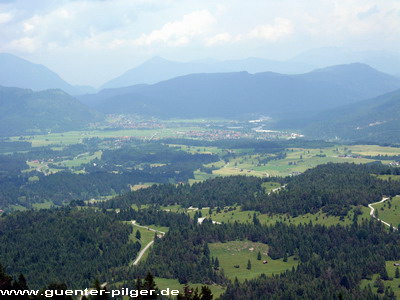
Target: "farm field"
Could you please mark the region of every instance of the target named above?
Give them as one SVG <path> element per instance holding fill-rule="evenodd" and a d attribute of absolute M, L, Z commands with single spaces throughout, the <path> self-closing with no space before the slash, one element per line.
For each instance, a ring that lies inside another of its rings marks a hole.
<path fill-rule="evenodd" d="M 268 245 L 260 243 L 256 243 L 248 241 L 230 241 L 232 242 L 220 243 L 213 243 L 209 244 L 210 251 L 210 255 L 215 258 L 218 258 L 220 266 L 224 271 L 224 274 L 230 279 L 234 281 L 237 277 L 239 281 L 243 281 L 246 279 L 251 279 L 263 274 L 270 276 L 273 274 L 278 274 L 297 265 L 298 261 L 291 257 L 285 263 L 282 259 L 272 260 L 268 255 Z M 247 266 L 249 259 L 251 263 L 251 269 L 247 269 Z M 257 260 L 258 251 L 261 253 L 261 260 Z"/>
<path fill-rule="evenodd" d="M 330 162 L 335 163 L 368 163 L 378 160 L 374 159 L 363 158 L 362 156 L 391 155 L 400 155 L 400 148 L 371 145 L 357 145 L 355 146 L 337 146 L 318 149 L 296 148 L 290 148 L 286 150 L 286 158 L 278 160 L 272 160 L 264 165 L 260 161 L 271 156 L 270 154 L 250 154 L 237 149 L 231 151 L 235 153 L 238 157 L 230 159 L 228 162 L 221 161 L 214 163 L 205 165 L 205 167 L 214 167 L 219 169 L 212 171 L 212 174 L 203 173 L 198 170 L 195 174 L 195 181 L 203 180 L 219 176 L 246 175 L 263 177 L 270 176 L 287 176 L 303 172 L 318 165 Z M 214 147 L 190 147 L 182 145 L 174 145 L 179 147 L 183 150 L 193 153 L 206 153 L 219 154 L 224 153 Z M 382 160 L 382 163 L 389 164 L 393 160 Z"/>
<path fill-rule="evenodd" d="M 91 138 L 96 137 L 104 139 L 105 138 L 122 138 L 131 137 L 143 139 L 150 139 L 155 137 L 159 138 L 176 137 L 183 136 L 186 131 L 206 131 L 206 128 L 196 127 L 172 127 L 170 128 L 144 129 L 107 130 L 96 130 L 72 131 L 61 133 L 51 133 L 44 135 L 38 135 L 18 137 L 12 137 L 10 141 L 17 141 L 21 140 L 31 142 L 33 147 L 39 147 L 53 145 L 68 145 L 81 143 L 83 138 Z"/>

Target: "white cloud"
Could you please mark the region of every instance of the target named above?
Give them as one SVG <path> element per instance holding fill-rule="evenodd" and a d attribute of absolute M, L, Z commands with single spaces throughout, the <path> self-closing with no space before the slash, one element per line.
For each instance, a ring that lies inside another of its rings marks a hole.
<path fill-rule="evenodd" d="M 12 20 L 12 15 L 9 13 L 0 13 L 0 24 L 4 24 Z"/>
<path fill-rule="evenodd" d="M 258 38 L 273 42 L 285 37 L 290 36 L 293 32 L 293 26 L 290 20 L 283 18 L 275 18 L 273 24 L 260 25 L 251 30 L 249 36 L 254 38 Z"/>
<path fill-rule="evenodd" d="M 91 80 L 95 76 L 109 77 L 108 70 L 114 75 L 157 55 L 173 60 L 189 60 L 210 57 L 222 59 L 241 58 L 249 56 L 286 59 L 308 49 L 331 46 L 358 49 L 386 49 L 400 51 L 400 0 L 394 0 L 331 0 L 309 1 L 288 0 L 278 1 L 249 0 L 245 5 L 239 0 L 202 1 L 188 0 L 58 0 L 16 0 L 5 4 L 0 2 L 0 51 L 10 52 L 50 67 L 56 66 L 61 75 L 67 74 L 69 80 L 78 81 L 86 76 Z M 108 64 L 98 63 L 108 60 L 113 62 Z M 73 65 L 64 61 L 77 62 Z"/>
<path fill-rule="evenodd" d="M 216 36 L 209 37 L 205 39 L 207 47 L 208 46 L 212 46 L 216 44 L 230 42 L 232 39 L 231 35 L 228 33 L 222 33 L 215 35 Z"/>
<path fill-rule="evenodd" d="M 13 40 L 7 46 L 7 50 L 28 53 L 33 53 L 39 48 L 40 44 L 38 41 L 33 38 L 25 37 L 22 38 Z"/>
<path fill-rule="evenodd" d="M 232 43 L 239 42 L 243 40 L 243 36 L 239 34 L 237 35 L 233 35 L 227 32 L 223 33 L 220 33 L 210 37 L 206 37 L 205 40 L 205 45 L 209 47 L 212 46 L 220 44 Z"/>
<path fill-rule="evenodd" d="M 190 13 L 183 16 L 182 20 L 166 23 L 161 29 L 155 30 L 147 34 L 142 34 L 139 38 L 134 41 L 134 44 L 140 46 L 148 46 L 157 43 L 162 43 L 171 46 L 180 46 L 189 43 L 193 37 L 204 35 L 205 33 L 209 32 L 212 26 L 216 21 L 209 11 L 205 10 L 201 10 Z"/>

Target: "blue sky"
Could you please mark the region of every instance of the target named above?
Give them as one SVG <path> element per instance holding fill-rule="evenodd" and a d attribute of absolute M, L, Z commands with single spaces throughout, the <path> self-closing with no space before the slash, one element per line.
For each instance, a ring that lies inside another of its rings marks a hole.
<path fill-rule="evenodd" d="M 382 49 L 400 51 L 400 0 L 373 1 L 369 0 L 261 0 L 222 0 L 218 1 L 202 0 L 59 0 L 0 0 L 0 52 L 9 52 L 37 63 L 45 64 L 71 83 L 97 85 L 154 56 L 161 56 L 168 59 L 182 61 L 208 58 L 225 59 L 237 59 L 249 57 L 276 59 L 288 59 L 300 52 L 319 47 L 345 47 L 359 50 Z"/>

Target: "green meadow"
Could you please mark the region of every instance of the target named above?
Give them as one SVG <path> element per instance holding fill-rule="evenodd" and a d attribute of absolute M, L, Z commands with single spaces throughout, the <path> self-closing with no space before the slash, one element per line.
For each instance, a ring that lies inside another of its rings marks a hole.
<path fill-rule="evenodd" d="M 185 285 L 184 284 L 180 284 L 178 280 L 176 279 L 170 279 L 158 277 L 155 277 L 155 282 L 158 288 L 161 289 L 165 289 L 169 288 L 171 290 L 178 290 L 183 291 Z M 210 289 L 214 297 L 214 299 L 216 299 L 225 291 L 225 287 L 218 285 L 213 284 L 215 285 L 207 285 Z M 201 287 L 205 285 L 206 284 L 194 283 L 188 283 L 189 286 L 193 289 L 198 288 L 199 292 L 201 291 Z"/>
<path fill-rule="evenodd" d="M 388 223 L 393 225 L 394 227 L 398 227 L 400 224 L 400 197 L 398 196 L 399 197 L 394 197 L 390 200 L 374 205 L 375 208 L 378 213 L 378 217 L 382 220 Z"/>
<path fill-rule="evenodd" d="M 396 263 L 400 263 L 400 261 L 387 261 L 386 264 L 386 269 L 391 280 L 389 280 L 383 281 L 385 288 L 390 287 L 394 292 L 396 297 L 399 298 L 400 296 L 400 278 L 395 278 L 395 272 L 397 267 L 393 265 Z M 363 288 L 369 285 L 374 292 L 377 293 L 377 287 L 375 286 L 375 282 L 376 280 L 379 276 L 379 274 L 373 274 L 370 279 L 365 279 L 361 281 L 361 287 Z"/>
<path fill-rule="evenodd" d="M 15 141 L 22 140 L 31 142 L 33 147 L 37 147 L 53 145 L 61 146 L 81 143 L 84 138 L 91 138 L 95 137 L 100 138 L 135 138 L 146 139 L 155 138 L 182 137 L 189 131 L 207 131 L 208 129 L 200 127 L 171 127 L 169 128 L 145 129 L 105 130 L 96 130 L 72 131 L 61 133 L 50 133 L 42 135 L 22 136 L 12 137 L 10 141 Z"/>
<path fill-rule="evenodd" d="M 268 245 L 264 244 L 247 241 L 230 241 L 232 242 L 220 243 L 213 243 L 209 244 L 210 251 L 210 255 L 215 258 L 218 258 L 220 265 L 226 277 L 233 280 L 237 277 L 239 281 L 243 281 L 246 279 L 251 279 L 263 274 L 270 276 L 273 274 L 278 274 L 297 265 L 298 261 L 293 257 L 288 258 L 287 262 L 285 262 L 281 259 L 273 260 L 268 255 Z M 256 259 L 259 251 L 261 254 L 261 260 Z M 247 269 L 249 259 L 251 264 L 251 268 Z"/>
<path fill-rule="evenodd" d="M 186 210 L 178 206 L 169 210 L 174 211 L 187 212 L 193 218 L 196 211 L 201 212 L 202 217 L 210 218 L 214 221 L 224 223 L 232 223 L 236 222 L 243 223 L 253 223 L 253 216 L 255 213 L 261 224 L 272 225 L 277 222 L 281 222 L 295 225 L 311 223 L 329 226 L 333 226 L 338 224 L 343 225 L 352 225 L 355 206 L 347 216 L 343 217 L 328 215 L 321 211 L 314 214 L 309 213 L 295 217 L 284 214 L 261 214 L 260 212 L 252 211 L 242 211 L 240 206 L 230 207 L 225 207 L 221 212 L 217 213 L 215 208 L 212 211 L 212 215 L 209 214 L 210 210 L 209 208 L 204 208 L 200 210 L 191 209 Z M 358 217 L 358 222 L 361 222 L 370 218 L 369 214 L 370 210 L 368 207 L 360 207 L 362 214 Z M 163 209 L 170 209 L 166 207 Z"/>

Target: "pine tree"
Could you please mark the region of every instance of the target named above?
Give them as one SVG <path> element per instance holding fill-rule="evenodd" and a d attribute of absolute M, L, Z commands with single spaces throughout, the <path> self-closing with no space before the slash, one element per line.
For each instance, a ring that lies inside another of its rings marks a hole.
<path fill-rule="evenodd" d="M 219 268 L 220 267 L 220 263 L 219 262 L 218 257 L 216 257 L 214 263 L 215 268 Z"/>
<path fill-rule="evenodd" d="M 260 225 L 260 222 L 258 218 L 257 217 L 256 213 L 254 213 L 253 216 L 253 221 L 254 225 Z"/>
<path fill-rule="evenodd" d="M 388 272 L 387 271 L 385 267 L 380 274 L 381 279 L 384 280 L 389 280 Z"/>
<path fill-rule="evenodd" d="M 135 289 L 137 290 L 141 290 L 143 286 L 143 284 L 141 278 L 138 277 L 136 280 L 135 285 Z"/>
<path fill-rule="evenodd" d="M 259 253 L 258 251 L 257 260 L 261 260 L 262 258 L 260 251 Z"/>
<path fill-rule="evenodd" d="M 400 271 L 398 266 L 395 271 L 395 278 L 400 278 Z"/>
<path fill-rule="evenodd" d="M 201 291 L 200 299 L 203 300 L 212 300 L 213 298 L 213 294 L 211 292 L 210 288 L 207 286 L 202 286 Z"/>
<path fill-rule="evenodd" d="M 384 285 L 384 284 L 381 278 L 379 277 L 378 277 L 375 282 L 375 286 L 377 287 L 377 292 L 380 293 L 384 293 L 385 288 Z"/>
<path fill-rule="evenodd" d="M 197 286 L 196 289 L 194 291 L 192 298 L 192 300 L 201 300 Z"/>
<path fill-rule="evenodd" d="M 141 234 L 139 230 L 137 230 L 136 233 L 136 239 L 140 240 L 141 238 Z"/>
<path fill-rule="evenodd" d="M 250 260 L 248 260 L 247 267 L 248 270 L 251 270 L 251 264 Z"/>
<path fill-rule="evenodd" d="M 203 249 L 203 253 L 208 259 L 210 255 L 210 251 L 207 243 L 205 243 Z"/>
<path fill-rule="evenodd" d="M 286 251 L 283 258 L 283 262 L 287 262 L 288 261 L 288 257 Z"/>
<path fill-rule="evenodd" d="M 109 299 L 109 295 L 108 294 L 103 292 L 101 294 L 100 291 L 106 291 L 106 288 L 103 288 L 100 283 L 98 279 L 96 279 L 94 283 L 93 288 L 94 290 L 99 291 L 98 295 L 94 295 L 89 297 L 90 300 L 105 300 Z"/>

